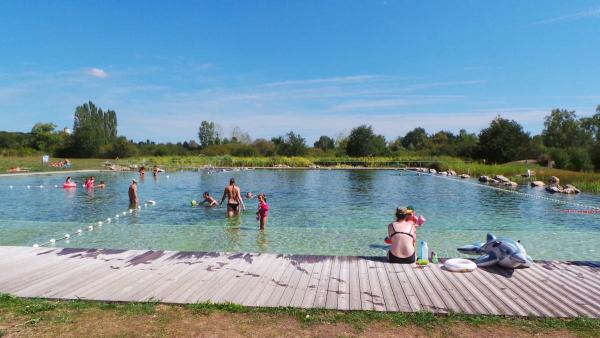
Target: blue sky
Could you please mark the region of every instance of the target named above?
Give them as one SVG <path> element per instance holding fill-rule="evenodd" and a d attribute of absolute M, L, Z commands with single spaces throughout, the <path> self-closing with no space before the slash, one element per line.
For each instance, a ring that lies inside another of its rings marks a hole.
<path fill-rule="evenodd" d="M 441 129 L 479 131 L 497 114 L 519 121 L 529 132 L 538 133 L 543 127 L 543 118 L 554 106 L 576 110 L 579 116 L 591 115 L 600 101 L 600 1 L 181 1 L 168 3 L 155 1 L 5 1 L 0 2 L 0 130 L 27 131 L 37 121 L 52 122 L 60 127 L 72 125 L 74 107 L 89 100 L 118 112 L 119 132 L 135 140 L 181 141 L 195 138 L 202 119 L 220 123 L 226 136 L 236 125 L 255 138 L 277 136 L 293 129 L 312 141 L 322 134 L 337 136 L 364 122 L 371 125 L 390 140 L 420 125 L 430 133 Z"/>

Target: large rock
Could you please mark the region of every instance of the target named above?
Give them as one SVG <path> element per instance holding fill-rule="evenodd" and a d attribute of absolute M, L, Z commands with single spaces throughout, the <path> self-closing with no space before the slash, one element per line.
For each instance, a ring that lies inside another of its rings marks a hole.
<path fill-rule="evenodd" d="M 493 185 L 497 185 L 501 182 L 495 179 L 491 179 L 487 182 Z"/>
<path fill-rule="evenodd" d="M 494 179 L 500 182 L 505 183 L 512 182 L 508 178 L 502 175 L 496 175 L 495 174 Z"/>
<path fill-rule="evenodd" d="M 545 190 L 551 193 L 562 193 L 563 191 L 562 187 L 561 187 L 558 185 L 550 185 L 545 187 Z"/>
<path fill-rule="evenodd" d="M 481 182 L 489 182 L 490 180 L 491 179 L 487 176 L 484 175 L 480 176 L 478 180 Z"/>
<path fill-rule="evenodd" d="M 517 183 L 512 181 L 507 181 L 509 182 L 502 182 L 502 185 L 509 187 L 515 188 L 519 185 Z"/>
<path fill-rule="evenodd" d="M 550 183 L 553 185 L 558 185 L 560 183 L 560 179 L 558 177 L 554 176 L 553 175 L 550 179 Z"/>
<path fill-rule="evenodd" d="M 459 176 L 461 179 L 465 179 L 470 178 L 470 175 L 466 174 L 462 174 Z"/>
<path fill-rule="evenodd" d="M 542 181 L 534 181 L 529 184 L 533 187 L 541 187 L 545 186 L 545 183 Z"/>
<path fill-rule="evenodd" d="M 448 172 L 444 171 L 440 172 L 438 172 L 439 175 L 446 176 L 448 175 Z"/>
<path fill-rule="evenodd" d="M 562 192 L 566 194 L 577 194 L 581 192 L 581 191 L 574 186 L 570 184 L 566 184 Z"/>
<path fill-rule="evenodd" d="M 458 174 L 453 170 L 448 170 L 448 175 L 452 176 L 456 176 Z"/>
<path fill-rule="evenodd" d="M 429 172 L 433 174 L 437 173 L 436 169 L 431 168 L 430 170 L 429 168 Z"/>

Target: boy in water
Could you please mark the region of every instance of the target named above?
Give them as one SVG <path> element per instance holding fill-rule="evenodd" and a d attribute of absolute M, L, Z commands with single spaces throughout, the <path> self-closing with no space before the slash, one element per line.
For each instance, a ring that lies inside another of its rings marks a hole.
<path fill-rule="evenodd" d="M 204 200 L 204 201 L 200 203 L 203 204 L 207 207 L 213 207 L 218 205 L 218 202 L 211 196 L 210 196 L 208 192 L 204 192 L 203 196 Z"/>
<path fill-rule="evenodd" d="M 133 179 L 128 191 L 129 199 L 130 204 L 129 209 L 136 209 L 139 204 L 139 200 L 137 192 L 137 180 Z"/>

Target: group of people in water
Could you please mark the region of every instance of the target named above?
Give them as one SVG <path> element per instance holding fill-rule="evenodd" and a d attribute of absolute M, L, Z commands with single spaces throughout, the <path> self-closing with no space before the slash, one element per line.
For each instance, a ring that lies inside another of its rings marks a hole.
<path fill-rule="evenodd" d="M 103 189 L 107 186 L 105 182 L 101 180 L 99 184 L 95 184 L 95 178 L 92 176 L 88 177 L 87 177 L 85 181 L 84 186 L 86 189 L 92 189 L 96 188 Z M 68 176 L 65 181 L 65 183 L 64 187 L 71 187 L 76 186 L 76 185 L 75 181 L 74 183 L 71 176 Z"/>
<path fill-rule="evenodd" d="M 225 188 L 220 202 L 219 202 L 207 192 L 204 192 L 201 204 L 207 207 L 214 207 L 222 205 L 225 200 L 227 200 L 227 217 L 235 217 L 240 215 L 241 211 L 246 210 L 240 187 L 236 185 L 235 179 L 231 178 L 228 185 Z M 264 193 L 260 193 L 257 198 L 259 203 L 257 212 L 256 213 L 256 219 L 259 223 L 260 229 L 264 230 L 268 221 L 269 209 L 266 196 Z M 254 194 L 251 192 L 246 192 L 246 199 L 255 199 Z"/>
<path fill-rule="evenodd" d="M 422 226 L 425 220 L 422 216 L 417 217 L 413 206 L 402 207 L 397 208 L 395 212 L 395 221 L 387 225 L 387 236 L 384 241 L 391 246 L 387 254 L 388 259 L 391 263 L 410 264 L 416 262 L 416 231 L 418 227 Z M 203 194 L 203 201 L 197 204 L 209 207 L 216 207 L 221 205 L 227 200 L 227 217 L 238 217 L 246 208 L 240 187 L 236 183 L 235 179 L 231 178 L 228 185 L 224 188 L 220 203 L 206 191 Z M 256 213 L 256 220 L 259 222 L 260 230 L 264 230 L 267 224 L 270 208 L 265 194 L 261 193 L 257 196 L 258 202 L 258 209 Z M 128 190 L 130 209 L 134 209 L 139 206 L 138 185 L 138 181 L 133 179 Z M 99 185 L 95 185 L 95 181 L 93 176 L 86 178 L 85 188 L 105 188 L 106 184 L 102 180 Z M 247 192 L 245 196 L 249 200 L 256 198 L 252 192 Z M 74 184 L 70 176 L 66 180 L 66 184 Z M 153 168 L 153 175 L 157 175 L 159 171 Z M 140 170 L 140 175 L 143 177 L 145 170 Z"/>

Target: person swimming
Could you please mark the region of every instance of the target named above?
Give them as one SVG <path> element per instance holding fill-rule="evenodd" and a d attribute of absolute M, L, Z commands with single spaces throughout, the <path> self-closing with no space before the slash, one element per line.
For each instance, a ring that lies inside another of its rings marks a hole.
<path fill-rule="evenodd" d="M 388 258 L 391 263 L 410 264 L 416 262 L 416 229 L 419 225 L 413 220 L 413 210 L 406 207 L 398 207 L 395 212 L 396 220 L 395 222 L 388 224 L 388 237 L 391 242 L 391 246 L 388 252 Z"/>
<path fill-rule="evenodd" d="M 203 204 L 207 207 L 213 207 L 218 205 L 218 203 L 208 192 L 204 192 L 203 197 L 204 198 L 203 202 L 200 203 Z"/>
<path fill-rule="evenodd" d="M 239 187 L 235 183 L 235 179 L 231 178 L 227 187 L 225 187 L 223 195 L 220 204 L 221 206 L 223 202 L 227 197 L 228 202 L 227 203 L 227 211 L 228 217 L 233 217 L 239 215 L 241 211 L 240 206 L 245 211 L 245 206 L 243 200 Z"/>
<path fill-rule="evenodd" d="M 65 183 L 71 184 L 72 182 L 73 184 L 71 176 L 68 176 L 66 179 Z"/>
<path fill-rule="evenodd" d="M 105 182 L 102 179 L 98 185 L 95 186 L 100 189 L 104 189 L 106 186 Z"/>
<path fill-rule="evenodd" d="M 254 194 L 251 192 L 247 192 L 246 194 L 246 198 L 248 199 L 252 199 L 254 198 Z"/>

